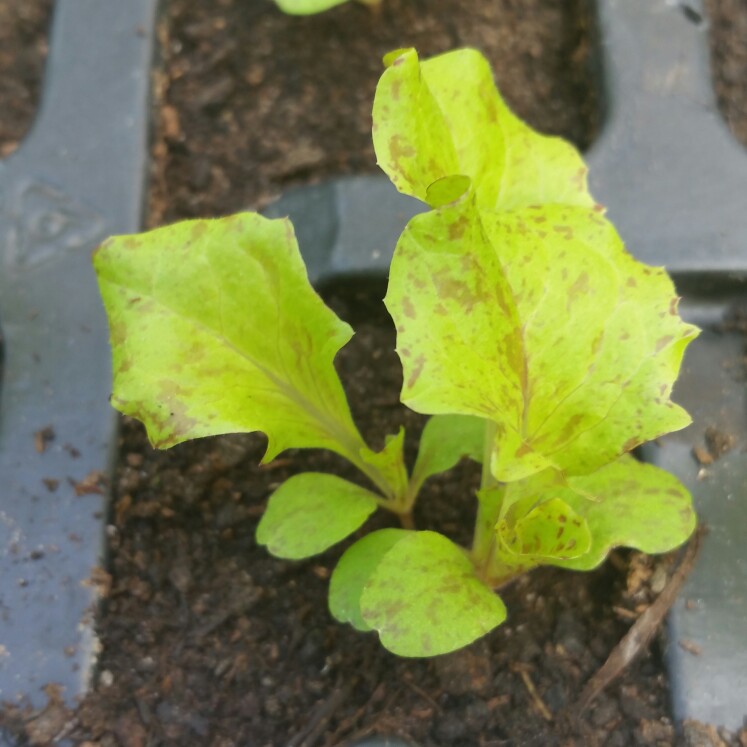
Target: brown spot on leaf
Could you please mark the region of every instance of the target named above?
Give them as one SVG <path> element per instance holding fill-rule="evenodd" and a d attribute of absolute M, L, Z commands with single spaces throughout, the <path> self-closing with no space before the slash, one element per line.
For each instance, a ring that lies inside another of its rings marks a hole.
<path fill-rule="evenodd" d="M 562 236 L 567 240 L 573 239 L 574 235 L 574 231 L 570 226 L 564 225 L 557 225 L 553 227 L 554 231 Z"/>
<path fill-rule="evenodd" d="M 120 346 L 126 340 L 127 334 L 127 326 L 122 322 L 115 322 L 110 325 L 110 340 L 112 347 Z"/>
<path fill-rule="evenodd" d="M 449 225 L 448 232 L 449 239 L 455 241 L 462 238 L 469 224 L 469 218 L 465 215 L 461 215 L 455 222 Z"/>
<path fill-rule="evenodd" d="M 398 170 L 402 170 L 400 162 L 403 159 L 410 159 L 415 157 L 416 153 L 415 149 L 404 140 L 403 136 L 399 135 L 393 135 L 390 139 L 389 143 L 391 158 Z"/>
<path fill-rule="evenodd" d="M 515 452 L 515 457 L 520 458 L 533 451 L 532 447 L 528 443 L 522 442 Z"/>
<path fill-rule="evenodd" d="M 405 316 L 411 319 L 414 319 L 416 315 L 414 307 L 409 297 L 403 297 L 402 302 L 402 309 Z"/>
<path fill-rule="evenodd" d="M 589 290 L 589 278 L 588 273 L 583 271 L 569 288 L 568 293 L 571 300 L 580 294 L 586 294 Z"/>
<path fill-rule="evenodd" d="M 664 348 L 674 339 L 670 334 L 669 336 L 665 336 L 660 338 L 656 341 L 655 347 L 655 351 L 658 353 Z"/>
<path fill-rule="evenodd" d="M 421 353 L 415 360 L 407 380 L 407 388 L 413 388 L 421 374 L 425 363 L 425 356 Z"/>

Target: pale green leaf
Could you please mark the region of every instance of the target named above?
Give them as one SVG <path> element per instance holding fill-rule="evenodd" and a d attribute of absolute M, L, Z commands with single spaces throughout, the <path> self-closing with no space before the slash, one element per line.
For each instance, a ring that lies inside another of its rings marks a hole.
<path fill-rule="evenodd" d="M 660 553 L 672 550 L 687 540 L 695 528 L 697 519 L 688 490 L 671 474 L 652 465 L 642 463 L 630 456 L 625 456 L 591 474 L 568 478 L 568 484 L 575 491 L 574 508 L 586 519 L 592 538 L 591 548 L 585 555 L 558 564 L 576 570 L 589 570 L 599 565 L 613 548 L 619 546 L 632 547 L 647 553 Z"/>
<path fill-rule="evenodd" d="M 399 432 L 395 435 L 386 436 L 384 448 L 379 452 L 375 452 L 367 447 L 363 447 L 360 452 L 360 458 L 366 464 L 371 466 L 377 473 L 383 477 L 384 485 L 388 490 L 388 497 L 400 497 L 406 493 L 408 485 L 408 476 L 404 459 L 404 448 L 405 428 L 400 428 Z"/>
<path fill-rule="evenodd" d="M 629 256 L 611 224 L 593 209 L 552 205 L 500 213 L 478 209 L 468 194 L 461 201 L 413 218 L 397 244 L 385 301 L 398 329 L 397 348 L 404 367 L 403 401 L 417 411 L 428 413 L 460 413 L 491 419 L 499 426 L 491 468 L 497 480 L 514 481 L 551 467 L 578 474 L 592 471 L 643 442 L 687 425 L 690 417 L 668 399 L 686 346 L 698 331 L 680 320 L 672 282 L 662 269 L 645 266 Z"/>
<path fill-rule="evenodd" d="M 467 645 L 502 623 L 506 617 L 505 606 L 498 596 L 477 578 L 471 562 L 463 550 L 438 533 L 425 531 L 409 534 L 391 547 L 379 561 L 364 587 L 360 600 L 360 609 L 363 621 L 379 632 L 382 645 L 399 656 L 422 657 L 447 653 Z"/>
<path fill-rule="evenodd" d="M 514 504 L 514 511 L 500 521 L 496 528 L 500 542 L 499 557 L 512 564 L 518 560 L 523 564 L 527 562 L 537 565 L 558 560 L 566 560 L 578 557 L 588 552 L 591 545 L 591 534 L 586 520 L 575 512 L 571 506 L 558 495 L 559 490 L 550 496 L 532 497 L 528 507 L 525 502 Z"/>
<path fill-rule="evenodd" d="M 341 622 L 347 622 L 360 631 L 367 631 L 372 629 L 361 617 L 360 604 L 361 597 L 365 585 L 384 555 L 398 542 L 411 533 L 407 530 L 390 528 L 376 531 L 362 538 L 349 547 L 340 559 L 330 579 L 329 596 L 329 608 L 332 615 Z"/>
<path fill-rule="evenodd" d="M 485 439 L 486 421 L 480 418 L 460 415 L 435 415 L 428 420 L 421 435 L 418 453 L 412 476 L 412 490 L 416 495 L 425 480 L 436 474 L 448 471 L 464 457 L 481 463 L 483 456 L 483 448 Z"/>
<path fill-rule="evenodd" d="M 265 461 L 288 447 L 324 447 L 356 460 L 364 445 L 354 425 L 333 361 L 338 349 L 348 341 L 353 331 L 327 308 L 310 285 L 290 222 L 244 213 L 217 220 L 187 221 L 138 235 L 111 238 L 98 249 L 94 261 L 110 325 L 114 373 L 113 406 L 145 422 L 151 443 L 162 449 L 191 438 L 231 432 L 264 431 L 269 441 Z"/>
<path fill-rule="evenodd" d="M 432 414 L 460 414 L 495 419 L 504 411 L 508 417 L 522 410 L 521 370 L 523 363 L 519 321 L 512 292 L 497 256 L 486 236 L 472 200 L 467 198 L 462 202 L 417 216 L 409 222 L 398 242 L 391 267 L 385 303 L 397 326 L 397 350 L 404 368 L 403 402 L 417 411 Z"/>
<path fill-rule="evenodd" d="M 578 570 L 589 570 L 598 566 L 612 549 L 619 546 L 632 547 L 648 553 L 666 552 L 678 546 L 690 536 L 696 523 L 691 497 L 685 487 L 672 475 L 654 466 L 639 462 L 629 454 L 591 474 L 571 477 L 549 470 L 509 484 L 501 491 L 492 491 L 501 499 L 491 515 L 499 517 L 494 527 L 499 541 L 496 545 L 492 573 L 498 578 L 511 576 L 539 565 L 553 565 Z"/>
<path fill-rule="evenodd" d="M 349 1 L 347 0 L 274 0 L 279 8 L 284 12 L 291 15 L 309 15 L 319 13 Z"/>
<path fill-rule="evenodd" d="M 357 530 L 376 509 L 378 504 L 377 496 L 369 491 L 344 479 L 330 474 L 308 472 L 295 475 L 286 480 L 270 497 L 267 508 L 257 528 L 256 537 L 258 543 L 267 546 L 269 552 L 276 556 L 289 559 L 305 558 L 321 553 Z"/>
<path fill-rule="evenodd" d="M 496 89 L 488 61 L 474 49 L 460 49 L 420 62 L 415 51 L 404 49 L 387 57 L 384 62 L 389 65 L 379 81 L 374 102 L 374 144 L 379 164 L 399 190 L 436 206 L 443 203 L 443 194 L 428 194 L 430 186 L 443 177 L 462 175 L 472 179 L 479 206 L 501 210 L 538 204 L 555 203 L 590 206 L 594 204 L 586 188 L 586 167 L 575 148 L 560 138 L 541 135 L 533 130 L 510 111 Z"/>

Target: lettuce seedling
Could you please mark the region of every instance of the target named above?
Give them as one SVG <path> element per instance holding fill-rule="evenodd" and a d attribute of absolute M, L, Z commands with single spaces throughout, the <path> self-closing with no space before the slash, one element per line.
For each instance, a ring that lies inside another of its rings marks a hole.
<path fill-rule="evenodd" d="M 665 271 L 635 261 L 586 188 L 586 168 L 578 152 L 564 140 L 540 135 L 513 115 L 497 93 L 487 61 L 469 48 L 421 62 L 412 49 L 389 54 L 374 102 L 374 143 L 379 163 L 398 189 L 425 202 L 431 209 L 411 219 L 395 248 L 385 302 L 397 327 L 397 350 L 404 368 L 403 403 L 429 416 L 412 471 L 403 462 L 404 431 L 389 436 L 380 452 L 368 448 L 354 423 L 332 362 L 353 331 L 327 308 L 310 285 L 290 222 L 247 213 L 216 220 L 189 221 L 137 235 L 111 238 L 97 251 L 94 262 L 110 323 L 114 373 L 113 406 L 143 421 L 154 446 L 164 448 L 188 439 L 229 432 L 263 431 L 269 439 L 264 462 L 288 448 L 324 448 L 348 458 L 367 479 L 363 486 L 326 473 L 301 473 L 290 478 L 271 495 L 256 536 L 275 555 L 295 559 L 319 553 L 358 530 L 378 506 L 399 515 L 402 526 L 366 534 L 344 552 L 330 580 L 330 608 L 334 616 L 362 631 L 376 630 L 387 649 L 404 656 L 430 656 L 461 648 L 503 622 L 507 611 L 495 590 L 541 564 L 586 571 L 599 565 L 614 546 L 631 546 L 650 553 L 670 550 L 686 540 L 696 524 L 690 494 L 673 476 L 628 454 L 635 446 L 689 424 L 688 414 L 669 399 L 686 347 L 698 332 L 679 318 L 673 285 Z M 464 456 L 483 465 L 472 546 L 463 548 L 439 533 L 414 529 L 411 510 L 426 479 L 451 468 Z"/>

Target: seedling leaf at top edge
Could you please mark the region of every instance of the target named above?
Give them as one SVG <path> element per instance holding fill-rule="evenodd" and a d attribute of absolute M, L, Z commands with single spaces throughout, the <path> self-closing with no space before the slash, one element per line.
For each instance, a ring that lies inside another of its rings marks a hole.
<path fill-rule="evenodd" d="M 318 447 L 356 456 L 364 444 L 351 418 L 344 392 L 332 362 L 337 352 L 352 336 L 351 328 L 328 309 L 310 285 L 290 222 L 247 213 L 216 220 L 187 221 L 138 235 L 109 238 L 96 252 L 94 263 L 110 323 L 114 376 L 112 404 L 124 413 L 144 421 L 152 444 L 164 448 L 200 436 L 260 430 L 269 436 L 265 462 L 289 447 Z"/>
<path fill-rule="evenodd" d="M 270 497 L 267 508 L 258 525 L 256 536 L 258 543 L 266 546 L 273 555 L 289 559 L 301 559 L 321 553 L 357 530 L 377 508 L 377 496 L 366 489 L 334 475 L 309 472 L 295 475 L 284 482 Z"/>
<path fill-rule="evenodd" d="M 349 1 L 347 0 L 275 0 L 278 7 L 285 13 L 292 15 L 310 15 L 322 12 Z"/>
<path fill-rule="evenodd" d="M 403 49 L 385 57 L 386 68 L 377 87 L 373 110 L 374 127 L 373 136 L 378 163 L 400 191 L 436 206 L 428 194 L 429 187 L 443 177 L 461 175 L 471 178 L 479 207 L 502 210 L 549 203 L 589 206 L 595 205 L 586 187 L 587 167 L 574 147 L 560 138 L 540 135 L 511 112 L 498 93 L 488 61 L 474 49 L 460 49 L 420 62 L 414 49 Z"/>

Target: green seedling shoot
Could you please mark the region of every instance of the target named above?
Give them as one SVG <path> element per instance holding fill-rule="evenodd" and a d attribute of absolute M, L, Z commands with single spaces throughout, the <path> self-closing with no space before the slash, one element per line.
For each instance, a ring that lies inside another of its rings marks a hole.
<path fill-rule="evenodd" d="M 336 6 L 349 2 L 349 0 L 275 0 L 278 7 L 284 12 L 290 15 L 313 15 L 330 9 Z M 362 4 L 377 8 L 380 4 L 382 0 L 356 0 Z"/>
<path fill-rule="evenodd" d="M 420 199 L 431 209 L 411 219 L 395 248 L 385 302 L 397 327 L 397 350 L 404 369 L 403 404 L 429 416 L 411 471 L 403 459 L 404 431 L 390 435 L 381 451 L 369 449 L 353 421 L 333 360 L 353 334 L 311 288 L 290 222 L 244 213 L 216 220 L 191 220 L 138 235 L 110 238 L 93 259 L 110 323 L 114 376 L 112 403 L 122 412 L 142 420 L 153 445 L 163 449 L 188 439 L 234 432 L 263 431 L 269 439 L 264 462 L 288 448 L 327 448 L 350 460 L 364 477 L 358 485 L 331 474 L 303 473 L 291 477 L 274 492 L 257 530 L 257 540 L 280 558 L 304 558 L 323 551 L 357 531 L 378 507 L 397 514 L 403 527 L 370 532 L 346 549 L 331 578 L 331 614 L 362 631 L 377 630 L 384 647 L 401 656 L 431 656 L 461 648 L 504 622 L 507 610 L 495 590 L 541 564 L 586 571 L 598 566 L 614 546 L 630 546 L 652 554 L 672 550 L 691 536 L 696 520 L 688 492 L 671 474 L 636 460 L 629 452 L 640 444 L 686 426 L 691 418 L 669 398 L 686 348 L 699 331 L 679 318 L 673 284 L 663 269 L 636 262 L 587 190 L 585 165 L 576 150 L 562 139 L 540 135 L 513 115 L 497 92 L 488 63 L 478 52 L 465 48 L 421 62 L 413 49 L 388 54 L 373 106 L 375 147 L 379 164 L 400 191 Z M 481 486 L 476 496 L 457 495 L 455 501 L 477 500 L 478 511 L 472 546 L 460 547 L 443 534 L 415 529 L 411 512 L 422 486 L 431 476 L 450 469 L 464 456 L 482 464 Z"/>

